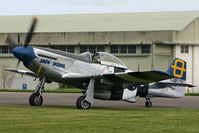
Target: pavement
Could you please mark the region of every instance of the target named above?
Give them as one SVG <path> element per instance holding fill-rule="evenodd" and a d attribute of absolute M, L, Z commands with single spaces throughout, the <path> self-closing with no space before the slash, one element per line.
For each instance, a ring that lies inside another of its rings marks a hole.
<path fill-rule="evenodd" d="M 156 107 L 163 108 L 199 108 L 199 96 L 186 96 L 184 97 L 179 99 L 163 98 L 155 98 L 151 99 L 151 100 L 153 104 L 153 108 L 158 108 Z M 46 106 L 70 106 L 75 107 L 76 103 L 76 99 L 82 94 L 74 93 L 43 93 L 43 105 Z M 29 106 L 29 96 L 33 93 L 27 92 L 0 92 L 0 105 L 20 105 Z M 123 101 L 119 101 L 101 100 L 95 100 L 94 104 L 91 106 L 96 107 L 123 107 L 128 108 L 145 107 L 145 99 L 143 98 L 136 97 L 136 103 L 131 103 Z"/>

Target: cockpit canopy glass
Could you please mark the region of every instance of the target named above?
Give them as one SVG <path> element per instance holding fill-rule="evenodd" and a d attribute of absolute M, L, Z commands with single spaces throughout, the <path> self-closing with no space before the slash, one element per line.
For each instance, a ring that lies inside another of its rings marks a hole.
<path fill-rule="evenodd" d="M 108 53 L 104 52 L 99 52 L 95 53 L 95 54 L 93 58 L 95 61 L 97 58 L 98 62 L 100 59 L 100 63 L 106 65 L 117 67 L 127 69 L 127 67 L 121 60 L 114 56 Z"/>

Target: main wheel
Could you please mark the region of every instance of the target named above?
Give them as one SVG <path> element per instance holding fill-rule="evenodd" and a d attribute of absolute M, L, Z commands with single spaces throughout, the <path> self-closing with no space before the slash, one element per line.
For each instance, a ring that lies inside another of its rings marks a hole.
<path fill-rule="evenodd" d="M 29 100 L 29 104 L 33 106 L 41 106 L 43 102 L 43 99 L 42 94 L 39 98 L 39 93 L 34 93 L 30 96 Z"/>
<path fill-rule="evenodd" d="M 152 107 L 152 103 L 153 102 L 149 101 L 150 103 L 150 107 Z"/>
<path fill-rule="evenodd" d="M 89 102 L 85 101 L 85 97 L 87 96 L 81 96 L 77 99 L 76 104 L 77 109 L 89 109 L 91 105 Z"/>
<path fill-rule="evenodd" d="M 149 108 L 152 107 L 152 102 L 148 100 L 145 102 L 145 106 Z"/>

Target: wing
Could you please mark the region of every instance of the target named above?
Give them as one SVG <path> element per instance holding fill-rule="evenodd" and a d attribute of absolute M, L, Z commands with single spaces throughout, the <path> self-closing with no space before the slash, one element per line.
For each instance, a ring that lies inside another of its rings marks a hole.
<path fill-rule="evenodd" d="M 15 73 L 19 73 L 20 74 L 29 76 L 36 77 L 36 74 L 30 71 L 20 70 L 18 70 L 10 68 L 5 68 L 5 70 L 10 71 Z"/>
<path fill-rule="evenodd" d="M 112 82 L 115 83 L 115 82 L 126 83 L 132 83 L 137 85 L 146 84 L 147 84 L 163 80 L 173 78 L 173 76 L 166 72 L 160 71 L 144 71 L 142 72 L 137 72 L 119 73 L 110 74 L 98 75 L 85 75 L 72 73 L 63 75 L 63 78 L 66 79 L 76 79 L 84 81 L 82 80 L 87 80 L 93 78 L 97 79 L 95 78 L 107 79 Z"/>
<path fill-rule="evenodd" d="M 119 73 L 110 74 L 96 75 L 87 75 L 76 73 L 69 73 L 62 75 L 62 78 L 67 80 L 68 79 L 75 79 L 81 81 L 92 79 L 92 78 L 97 79 L 107 79 L 113 83 L 117 82 L 122 83 L 132 83 L 137 85 L 153 83 L 153 82 L 157 82 L 163 80 L 173 78 L 173 76 L 166 72 L 161 71 L 157 71 L 153 70 L 155 71 L 149 71 L 137 72 Z M 36 75 L 34 72 L 22 70 L 18 70 L 10 68 L 6 68 L 5 70 L 17 73 L 24 75 L 33 76 L 31 77 L 36 77 Z"/>
<path fill-rule="evenodd" d="M 163 80 L 173 78 L 173 76 L 166 72 L 161 71 L 157 71 L 153 70 L 155 71 L 149 71 L 137 72 L 121 73 L 117 73 L 113 75 L 104 75 L 105 77 L 113 80 L 117 82 L 121 82 L 121 81 L 125 83 L 131 82 L 138 85 L 143 84 L 147 84 Z"/>

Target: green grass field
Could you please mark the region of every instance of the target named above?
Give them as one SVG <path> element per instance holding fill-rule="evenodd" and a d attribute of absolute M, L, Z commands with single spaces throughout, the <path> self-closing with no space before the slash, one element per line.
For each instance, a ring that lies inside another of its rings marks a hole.
<path fill-rule="evenodd" d="M 199 121 L 199 109 L 178 109 L 156 108 L 130 108 L 121 108 L 123 109 L 115 108 L 92 108 L 89 110 L 78 110 L 73 107 L 64 107 L 44 106 L 40 107 L 26 106 L 0 106 L 0 132 L 5 133 L 29 133 L 33 132 L 46 133 L 54 133 L 52 132 L 60 133 L 64 132 L 71 133 L 75 132 L 78 133 L 97 133 L 116 133 L 120 132 L 129 133 L 162 133 L 166 132 L 171 133 L 171 132 L 178 133 L 189 133 L 193 132 L 198 133 L 199 131 L 198 125 Z"/>
<path fill-rule="evenodd" d="M 186 96 L 199 96 L 199 93 L 186 93 Z"/>

